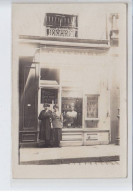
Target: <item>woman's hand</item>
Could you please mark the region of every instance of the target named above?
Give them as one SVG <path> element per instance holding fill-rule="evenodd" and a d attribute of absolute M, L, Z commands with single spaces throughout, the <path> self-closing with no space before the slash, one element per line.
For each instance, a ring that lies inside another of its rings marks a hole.
<path fill-rule="evenodd" d="M 51 129 L 53 129 L 53 124 L 51 122 Z"/>

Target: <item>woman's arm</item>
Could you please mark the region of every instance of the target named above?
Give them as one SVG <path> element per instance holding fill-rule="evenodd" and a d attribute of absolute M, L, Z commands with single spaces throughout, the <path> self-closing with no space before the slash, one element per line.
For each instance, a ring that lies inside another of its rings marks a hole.
<path fill-rule="evenodd" d="M 41 111 L 41 112 L 38 118 L 40 120 L 42 120 L 49 117 L 50 118 L 51 118 L 51 114 L 52 115 L 50 111 L 44 112 L 46 111 Z"/>

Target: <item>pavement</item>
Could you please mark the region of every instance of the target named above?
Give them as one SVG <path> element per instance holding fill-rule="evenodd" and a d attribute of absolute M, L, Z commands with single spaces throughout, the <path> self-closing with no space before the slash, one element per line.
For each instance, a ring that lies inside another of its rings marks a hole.
<path fill-rule="evenodd" d="M 110 145 L 105 145 L 85 146 L 77 146 L 71 147 L 51 148 L 20 148 L 20 164 L 29 165 L 27 164 L 38 165 L 42 165 L 59 164 L 63 164 L 88 163 L 100 163 L 107 162 L 105 163 L 119 161 L 120 159 L 120 146 L 112 144 L 108 144 Z"/>

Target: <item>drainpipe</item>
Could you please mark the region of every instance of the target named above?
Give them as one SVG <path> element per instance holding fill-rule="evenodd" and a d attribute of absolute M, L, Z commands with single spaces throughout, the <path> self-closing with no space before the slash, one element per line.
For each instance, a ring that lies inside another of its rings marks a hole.
<path fill-rule="evenodd" d="M 115 143 L 116 145 L 120 145 L 120 108 L 118 108 L 118 116 L 117 114 L 118 122 L 118 126 L 116 135 L 116 139 Z"/>

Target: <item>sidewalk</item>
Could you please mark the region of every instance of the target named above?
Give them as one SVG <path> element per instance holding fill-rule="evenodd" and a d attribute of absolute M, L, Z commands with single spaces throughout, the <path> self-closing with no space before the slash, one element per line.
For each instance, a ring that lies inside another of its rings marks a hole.
<path fill-rule="evenodd" d="M 45 165 L 52 164 L 62 164 L 77 163 L 96 162 L 104 162 L 115 161 L 119 161 L 120 149 L 120 147 L 116 145 L 108 144 L 110 145 L 105 145 L 85 146 L 66 147 L 56 148 L 21 148 L 20 151 L 20 164 L 33 164 L 38 165 L 38 164 L 42 165 L 47 164 Z"/>

